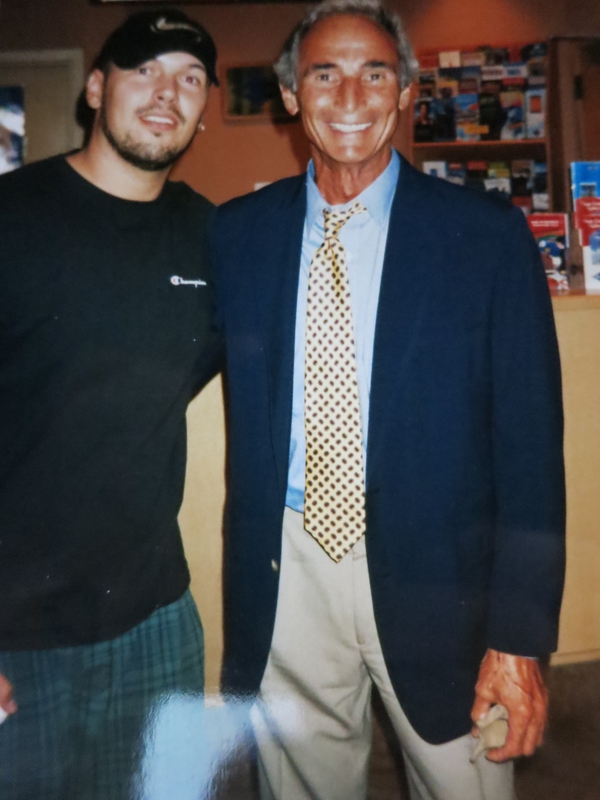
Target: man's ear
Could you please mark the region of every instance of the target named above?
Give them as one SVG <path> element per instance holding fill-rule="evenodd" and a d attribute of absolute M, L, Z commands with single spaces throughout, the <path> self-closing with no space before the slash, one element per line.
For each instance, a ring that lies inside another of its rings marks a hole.
<path fill-rule="evenodd" d="M 285 87 L 280 84 L 280 89 L 282 97 L 283 102 L 286 109 L 291 116 L 295 116 L 299 111 L 299 106 L 297 98 L 295 93 L 291 90 Z"/>
<path fill-rule="evenodd" d="M 86 85 L 86 97 L 88 105 L 95 110 L 99 109 L 101 105 L 104 90 L 105 78 L 104 74 L 100 69 L 94 69 L 91 73 L 88 78 Z"/>
<path fill-rule="evenodd" d="M 400 111 L 404 111 L 408 108 L 411 98 L 411 85 L 403 89 L 400 94 L 399 100 L 398 107 Z"/>

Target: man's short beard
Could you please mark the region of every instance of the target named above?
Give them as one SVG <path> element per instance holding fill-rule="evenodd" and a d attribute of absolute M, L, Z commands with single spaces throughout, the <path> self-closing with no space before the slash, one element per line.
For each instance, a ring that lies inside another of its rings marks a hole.
<path fill-rule="evenodd" d="M 101 128 L 107 140 L 117 154 L 127 162 L 140 169 L 150 172 L 159 172 L 172 166 L 175 162 L 191 145 L 193 138 L 184 148 L 163 148 L 154 150 L 151 146 L 138 142 L 134 142 L 128 134 L 119 140 L 110 129 L 108 122 L 105 105 L 103 103 L 100 109 L 100 122 Z"/>

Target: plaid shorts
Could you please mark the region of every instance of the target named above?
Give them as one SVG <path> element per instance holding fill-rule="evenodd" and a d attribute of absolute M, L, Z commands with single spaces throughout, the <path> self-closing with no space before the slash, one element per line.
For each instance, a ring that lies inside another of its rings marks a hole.
<path fill-rule="evenodd" d="M 135 781 L 143 755 L 144 730 L 158 707 L 172 694 L 201 695 L 203 691 L 203 633 L 197 609 L 189 591 L 178 601 L 158 610 L 142 623 L 116 639 L 89 645 L 48 650 L 0 653 L 0 671 L 12 682 L 19 711 L 0 726 L 0 800 L 129 800 L 137 796 Z"/>

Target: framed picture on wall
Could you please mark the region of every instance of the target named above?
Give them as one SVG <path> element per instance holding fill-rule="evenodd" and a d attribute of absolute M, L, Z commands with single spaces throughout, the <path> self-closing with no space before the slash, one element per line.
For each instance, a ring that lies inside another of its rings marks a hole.
<path fill-rule="evenodd" d="M 23 87 L 19 86 L 0 87 L 0 174 L 14 170 L 23 165 L 23 154 L 25 130 L 24 91 Z"/>
<path fill-rule="evenodd" d="M 223 115 L 226 122 L 232 123 L 289 122 L 294 120 L 286 111 L 282 101 L 276 74 L 270 64 L 232 65 L 221 69 L 221 87 L 223 102 Z"/>

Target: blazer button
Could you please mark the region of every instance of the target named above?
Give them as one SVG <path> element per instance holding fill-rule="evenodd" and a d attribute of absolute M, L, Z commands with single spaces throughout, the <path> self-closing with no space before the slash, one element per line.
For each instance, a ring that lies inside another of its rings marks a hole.
<path fill-rule="evenodd" d="M 272 570 L 275 572 L 278 572 L 279 570 L 279 564 L 276 560 L 272 560 L 271 563 Z"/>

